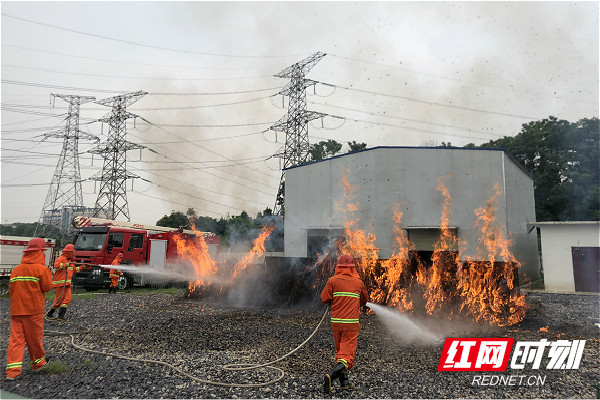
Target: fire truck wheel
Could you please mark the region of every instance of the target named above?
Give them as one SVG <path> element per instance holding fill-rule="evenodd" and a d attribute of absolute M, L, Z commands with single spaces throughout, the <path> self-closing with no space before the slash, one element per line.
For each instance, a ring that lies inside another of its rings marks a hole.
<path fill-rule="evenodd" d="M 126 275 L 123 275 L 119 278 L 118 283 L 118 289 L 121 290 L 127 290 L 132 288 L 133 286 L 133 282 L 132 278 Z"/>

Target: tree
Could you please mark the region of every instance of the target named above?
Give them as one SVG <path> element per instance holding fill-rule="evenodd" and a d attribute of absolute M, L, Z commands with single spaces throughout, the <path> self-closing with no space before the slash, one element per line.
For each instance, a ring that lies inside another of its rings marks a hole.
<path fill-rule="evenodd" d="M 598 118 L 586 119 L 573 123 L 550 116 L 545 119 L 524 124 L 520 133 L 514 137 L 505 137 L 479 146 L 485 148 L 504 148 L 518 160 L 534 177 L 534 182 L 536 209 L 536 217 L 538 221 L 600 220 L 600 178 L 599 164 L 600 125 Z"/>
<path fill-rule="evenodd" d="M 189 226 L 189 222 L 188 218 L 184 213 L 180 211 L 176 211 L 172 210 L 171 214 L 168 216 L 164 216 L 159 220 L 156 223 L 157 226 L 161 226 L 175 228 L 185 227 Z"/>
<path fill-rule="evenodd" d="M 311 161 L 316 161 L 324 159 L 329 156 L 333 156 L 341 150 L 342 146 L 339 142 L 329 139 L 331 140 L 324 141 L 311 145 L 309 152 L 311 156 Z"/>
<path fill-rule="evenodd" d="M 355 141 L 351 141 L 353 142 L 347 142 L 350 148 L 348 152 L 349 153 L 350 153 L 362 150 L 366 148 L 368 144 L 364 143 L 358 143 Z"/>

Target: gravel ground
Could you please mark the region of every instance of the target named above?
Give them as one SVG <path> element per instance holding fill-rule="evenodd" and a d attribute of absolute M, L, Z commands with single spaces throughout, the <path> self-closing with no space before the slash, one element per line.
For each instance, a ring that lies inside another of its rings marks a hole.
<path fill-rule="evenodd" d="M 545 362 L 539 370 L 506 371 L 506 375 L 547 376 L 544 385 L 520 385 L 472 386 L 473 372 L 436 372 L 443 342 L 432 345 L 405 344 L 389 333 L 375 315 L 363 315 L 354 369 L 349 373 L 354 390 L 334 390 L 326 397 L 321 390 L 321 376 L 332 367 L 333 343 L 328 321 L 324 322 L 312 340 L 296 353 L 278 364 L 286 374 L 281 381 L 261 388 L 231 388 L 198 383 L 162 365 L 124 360 L 110 356 L 85 352 L 71 347 L 70 336 L 45 336 L 44 343 L 50 361 L 64 363 L 68 369 L 60 373 L 33 373 L 29 362 L 18 380 L 12 381 L 1 380 L 1 390 L 32 398 L 320 398 L 595 398 L 600 376 L 600 329 L 594 324 L 599 322 L 599 297 L 595 295 L 573 295 L 530 292 L 527 297 L 530 309 L 525 319 L 517 326 L 503 328 L 428 319 L 425 323 L 456 337 L 512 337 L 521 341 L 587 339 L 579 370 L 545 370 Z M 278 372 L 264 369 L 242 372 L 225 372 L 219 366 L 231 363 L 264 363 L 280 357 L 304 341 L 315 329 L 323 312 L 294 309 L 247 309 L 230 307 L 214 301 L 185 298 L 184 293 L 172 294 L 162 292 L 134 291 L 114 295 L 74 296 L 68 315 L 70 322 L 46 321 L 45 330 L 75 333 L 75 343 L 88 348 L 132 357 L 166 362 L 202 379 L 242 383 L 264 382 L 278 377 Z M 10 325 L 9 298 L 0 298 L 0 364 L 5 365 Z M 538 330 L 547 326 L 548 332 Z"/>

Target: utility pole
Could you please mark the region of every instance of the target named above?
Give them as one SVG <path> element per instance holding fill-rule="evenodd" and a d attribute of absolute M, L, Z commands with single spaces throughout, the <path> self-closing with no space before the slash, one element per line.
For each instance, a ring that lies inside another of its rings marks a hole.
<path fill-rule="evenodd" d="M 306 88 L 315 85 L 316 81 L 305 79 L 305 75 L 327 54 L 318 52 L 301 61 L 288 67 L 274 76 L 284 78 L 290 78 L 290 82 L 278 93 L 289 97 L 288 113 L 270 128 L 271 130 L 284 132 L 286 139 L 283 151 L 273 156 L 283 159 L 283 167 L 277 196 L 273 212 L 275 215 L 283 213 L 284 189 L 284 169 L 304 163 L 308 161 L 310 147 L 308 135 L 308 122 L 326 115 L 322 113 L 306 110 Z"/>
<path fill-rule="evenodd" d="M 65 127 L 60 131 L 44 134 L 44 140 L 48 138 L 63 138 L 63 145 L 45 202 L 42 209 L 41 221 L 36 228 L 35 235 L 46 236 L 50 227 L 59 228 L 63 234 L 69 233 L 70 225 L 70 219 L 74 214 L 83 210 L 83 198 L 81 184 L 78 145 L 79 139 L 94 140 L 98 142 L 99 138 L 93 135 L 79 131 L 79 119 L 80 105 L 93 101 L 96 97 L 55 94 L 51 94 L 53 100 L 57 97 L 62 99 L 69 104 Z"/>
<path fill-rule="evenodd" d="M 103 171 L 89 179 L 100 181 L 100 188 L 92 216 L 114 220 L 121 214 L 129 222 L 130 217 L 126 193 L 126 180 L 139 177 L 128 172 L 126 168 L 126 151 L 136 149 L 141 149 L 146 147 L 126 141 L 126 119 L 138 117 L 126 111 L 126 108 L 137 101 L 148 92 L 139 91 L 96 101 L 97 105 L 112 106 L 112 111 L 99 120 L 107 123 L 109 127 L 108 139 L 89 152 L 95 154 L 100 154 L 104 159 Z"/>

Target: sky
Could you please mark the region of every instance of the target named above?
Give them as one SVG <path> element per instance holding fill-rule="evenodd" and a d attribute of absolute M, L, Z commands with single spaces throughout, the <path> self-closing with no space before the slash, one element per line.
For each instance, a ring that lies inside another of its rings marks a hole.
<path fill-rule="evenodd" d="M 62 150 L 62 140 L 43 136 L 64 129 L 68 103 L 52 94 L 94 96 L 97 101 L 138 91 L 148 92 L 126 109 L 139 117 L 126 120 L 126 140 L 146 147 L 127 152 L 127 170 L 140 178 L 127 181 L 127 197 L 131 222 L 154 225 L 163 215 L 194 208 L 199 215 L 217 218 L 238 215 L 244 210 L 251 216 L 274 206 L 283 162 L 274 155 L 282 151 L 286 136 L 269 128 L 287 114 L 288 98 L 277 93 L 290 81 L 273 75 L 319 51 L 326 54 L 305 76 L 317 83 L 306 90 L 307 110 L 328 114 L 309 123 L 309 143 L 332 139 L 344 144 L 343 153 L 351 141 L 377 146 L 434 146 L 450 142 L 453 146 L 477 145 L 506 136 L 517 136 L 523 124 L 552 116 L 572 122 L 599 116 L 599 45 L 598 2 L 146 2 L 1 2 L 1 223 L 38 222 Z M 102 171 L 102 158 L 89 152 L 97 145 L 88 139 L 78 141 L 84 206 L 93 207 L 98 196 L 99 182 L 88 179 Z M 108 126 L 98 121 L 110 113 L 111 107 L 89 101 L 80 108 L 80 131 L 107 140 Z"/>

